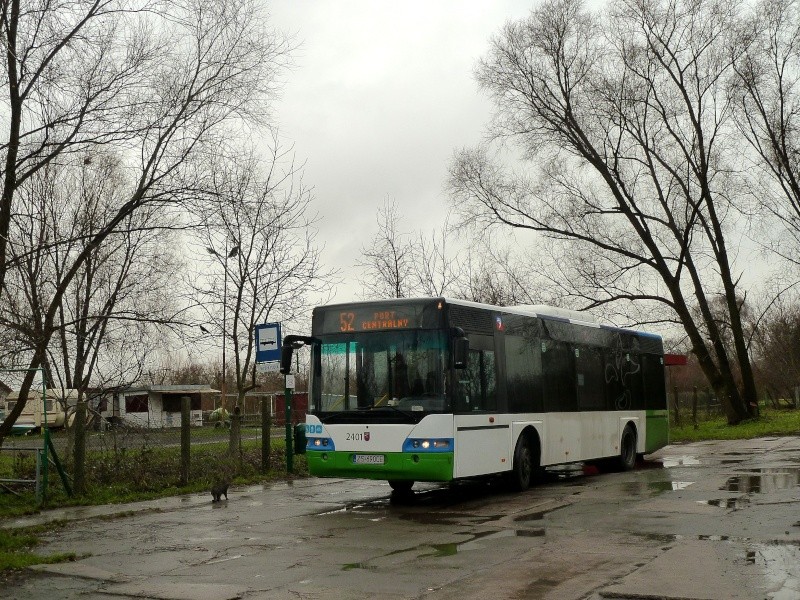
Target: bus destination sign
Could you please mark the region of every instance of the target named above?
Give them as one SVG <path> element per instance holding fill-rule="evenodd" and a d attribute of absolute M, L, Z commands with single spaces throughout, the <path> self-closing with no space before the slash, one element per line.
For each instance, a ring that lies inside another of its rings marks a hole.
<path fill-rule="evenodd" d="M 353 333 L 415 329 L 430 329 L 442 327 L 443 313 L 441 309 L 441 302 L 433 303 L 410 302 L 406 301 L 393 304 L 384 303 L 371 305 L 358 303 L 328 307 L 318 307 L 314 312 L 314 322 L 312 329 L 315 335 L 330 333 Z"/>
<path fill-rule="evenodd" d="M 344 332 L 396 329 L 404 329 L 409 327 L 410 319 L 405 315 L 400 315 L 396 310 L 379 310 L 377 311 L 371 311 L 367 314 L 361 314 L 361 312 L 349 311 L 343 311 L 339 313 L 339 331 Z"/>

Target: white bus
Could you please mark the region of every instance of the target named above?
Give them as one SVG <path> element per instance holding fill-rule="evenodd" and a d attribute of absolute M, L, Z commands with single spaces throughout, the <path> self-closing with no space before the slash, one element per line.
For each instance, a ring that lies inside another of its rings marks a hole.
<path fill-rule="evenodd" d="M 306 454 L 310 473 L 316 476 L 386 479 L 395 491 L 410 490 L 415 481 L 448 481 L 502 473 L 517 490 L 527 489 L 537 472 L 548 465 L 596 461 L 625 470 L 633 468 L 638 455 L 652 452 L 667 444 L 668 430 L 662 339 L 658 336 L 594 323 L 581 313 L 540 306 L 499 307 L 443 298 L 403 299 L 324 306 L 313 310 L 312 337 L 286 336 L 282 361 L 283 373 L 291 367 L 291 349 L 304 342 L 311 345 L 311 387 L 305 431 L 307 439 Z"/>

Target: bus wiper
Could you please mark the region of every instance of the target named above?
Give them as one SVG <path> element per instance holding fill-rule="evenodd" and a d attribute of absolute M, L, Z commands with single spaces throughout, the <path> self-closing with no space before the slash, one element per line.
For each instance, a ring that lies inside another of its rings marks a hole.
<path fill-rule="evenodd" d="M 417 422 L 418 420 L 414 414 L 400 409 L 395 406 L 388 404 L 377 406 L 374 402 L 368 405 L 356 407 L 356 411 L 363 411 L 382 410 L 389 409 L 397 412 L 401 414 L 413 422 Z"/>
<path fill-rule="evenodd" d="M 413 413 L 410 413 L 400 409 L 395 406 L 389 404 L 378 407 L 373 407 L 381 410 L 386 409 L 390 409 L 395 411 L 401 414 L 413 422 L 418 422 L 418 420 Z"/>

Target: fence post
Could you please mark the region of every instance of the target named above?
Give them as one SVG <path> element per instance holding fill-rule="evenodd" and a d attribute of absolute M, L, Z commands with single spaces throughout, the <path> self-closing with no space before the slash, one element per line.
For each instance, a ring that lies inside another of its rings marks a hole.
<path fill-rule="evenodd" d="M 675 418 L 675 422 L 676 426 L 680 427 L 681 425 L 679 406 L 679 398 L 678 387 L 674 385 L 673 390 L 673 405 Z"/>
<path fill-rule="evenodd" d="M 697 386 L 693 386 L 692 410 L 692 416 L 694 429 L 698 429 L 697 413 L 698 403 L 698 390 Z"/>
<path fill-rule="evenodd" d="M 235 458 L 237 470 L 240 466 L 241 454 L 241 407 L 237 404 L 234 408 L 231 418 L 229 448 L 229 452 L 230 456 Z"/>
<path fill-rule="evenodd" d="M 261 425 L 262 447 L 261 459 L 262 467 L 262 473 L 267 474 L 270 468 L 271 434 L 271 402 L 269 398 L 262 396 L 261 403 Z"/>
<path fill-rule="evenodd" d="M 39 504 L 43 503 L 44 499 L 44 491 L 43 470 L 43 461 L 48 460 L 46 450 L 40 449 L 36 449 L 35 453 L 36 459 L 36 466 L 35 489 L 36 503 Z"/>
<path fill-rule="evenodd" d="M 74 468 L 73 481 L 73 487 L 75 495 L 83 495 L 85 492 L 85 471 L 86 449 L 86 403 L 81 394 L 78 399 L 75 412 L 75 419 L 73 425 L 74 440 L 73 455 Z"/>
<path fill-rule="evenodd" d="M 180 485 L 185 486 L 189 484 L 190 462 L 191 453 L 190 450 L 190 421 L 191 417 L 190 404 L 190 398 L 187 396 L 181 396 L 181 456 L 180 479 Z"/>

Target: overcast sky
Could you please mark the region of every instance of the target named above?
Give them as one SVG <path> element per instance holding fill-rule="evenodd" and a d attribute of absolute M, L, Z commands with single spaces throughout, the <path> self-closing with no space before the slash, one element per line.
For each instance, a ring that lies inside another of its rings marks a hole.
<path fill-rule="evenodd" d="M 306 160 L 305 183 L 314 187 L 315 204 L 320 216 L 319 237 L 326 266 L 339 268 L 345 281 L 338 287 L 335 301 L 355 300 L 360 287 L 353 281 L 361 249 L 377 231 L 376 213 L 387 197 L 394 200 L 403 213 L 402 230 L 431 230 L 443 222 L 448 209 L 444 188 L 448 164 L 455 150 L 479 142 L 491 113 L 491 103 L 479 90 L 472 75 L 476 60 L 487 52 L 489 39 L 508 20 L 526 16 L 534 4 L 531 0 L 405 0 L 399 3 L 379 0 L 273 0 L 267 4 L 273 26 L 294 36 L 300 47 L 294 54 L 295 68 L 289 73 L 275 114 L 283 141 L 294 143 L 298 159 Z"/>

